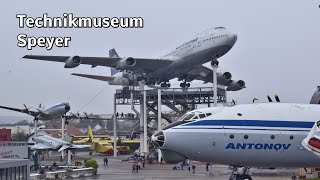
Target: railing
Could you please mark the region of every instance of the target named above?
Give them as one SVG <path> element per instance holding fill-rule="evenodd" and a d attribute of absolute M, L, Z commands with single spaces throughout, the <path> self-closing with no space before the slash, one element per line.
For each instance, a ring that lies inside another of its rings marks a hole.
<path fill-rule="evenodd" d="M 209 101 L 213 99 L 213 88 L 211 87 L 199 87 L 197 88 L 177 88 L 161 89 L 162 92 L 161 97 L 162 100 L 173 101 L 193 101 L 197 103 L 202 103 L 205 101 Z M 127 104 L 132 103 L 136 104 L 142 101 L 143 96 L 141 91 L 137 90 L 133 91 L 123 90 L 118 90 L 116 94 L 115 95 L 117 100 L 117 104 Z M 147 102 L 153 101 L 157 101 L 158 95 L 158 89 L 149 89 L 151 90 L 146 90 Z M 219 86 L 217 91 L 218 97 L 218 101 L 223 101 L 224 99 L 225 93 L 225 89 L 224 88 Z M 131 102 L 131 98 L 130 93 L 133 93 L 133 98 L 134 96 L 133 102 Z"/>
<path fill-rule="evenodd" d="M 3 146 L 28 146 L 28 142 L 26 141 L 1 141 L 0 143 L 0 147 Z"/>

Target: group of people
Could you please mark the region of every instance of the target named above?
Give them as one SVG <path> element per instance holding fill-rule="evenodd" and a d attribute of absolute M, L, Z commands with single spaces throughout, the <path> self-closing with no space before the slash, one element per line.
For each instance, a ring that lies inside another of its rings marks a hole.
<path fill-rule="evenodd" d="M 190 173 L 192 168 L 192 172 L 195 173 L 196 166 L 194 165 L 190 166 L 188 162 L 185 160 L 181 162 L 172 168 L 174 169 L 172 170 L 183 170 L 184 168 L 184 166 L 188 166 L 188 170 Z"/>
<path fill-rule="evenodd" d="M 132 173 L 138 173 L 141 168 L 146 168 L 145 167 L 145 159 L 144 157 L 135 155 L 133 158 L 134 164 L 132 166 Z M 142 164 L 142 167 L 141 166 Z"/>
<path fill-rule="evenodd" d="M 130 118 L 134 118 L 135 115 L 131 113 L 128 113 L 127 116 L 122 112 L 120 115 L 117 111 L 116 116 L 116 118 L 127 118 L 125 117 Z M 135 117 L 138 118 L 138 115 Z"/>

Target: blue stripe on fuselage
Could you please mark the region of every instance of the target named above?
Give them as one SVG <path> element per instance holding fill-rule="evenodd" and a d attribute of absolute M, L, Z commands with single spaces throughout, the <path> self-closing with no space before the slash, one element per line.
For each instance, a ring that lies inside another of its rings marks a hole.
<path fill-rule="evenodd" d="M 270 127 L 289 128 L 312 128 L 314 124 L 314 122 L 296 121 L 284 121 L 264 120 L 199 120 L 193 122 L 181 125 L 182 126 L 192 127 L 193 126 L 246 126 L 265 127 Z"/>

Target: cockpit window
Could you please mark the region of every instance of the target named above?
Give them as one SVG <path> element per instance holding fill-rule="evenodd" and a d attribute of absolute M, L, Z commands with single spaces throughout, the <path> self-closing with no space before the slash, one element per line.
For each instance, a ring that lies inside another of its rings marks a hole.
<path fill-rule="evenodd" d="M 194 116 L 196 117 L 193 117 L 193 119 L 198 119 L 198 116 Z"/>
<path fill-rule="evenodd" d="M 182 119 L 183 121 L 187 121 L 191 119 L 192 119 L 192 118 L 194 115 L 194 113 L 190 114 L 189 114 Z"/>
<path fill-rule="evenodd" d="M 206 113 L 206 115 L 207 117 L 213 115 L 210 113 Z"/>
<path fill-rule="evenodd" d="M 199 114 L 199 118 L 202 119 L 200 118 L 205 118 L 207 116 L 204 114 Z"/>
<path fill-rule="evenodd" d="M 224 27 L 217 27 L 214 29 L 227 29 Z"/>

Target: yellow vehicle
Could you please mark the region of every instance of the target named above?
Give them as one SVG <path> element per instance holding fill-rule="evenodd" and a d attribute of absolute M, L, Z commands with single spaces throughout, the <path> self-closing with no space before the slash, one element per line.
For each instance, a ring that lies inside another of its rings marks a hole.
<path fill-rule="evenodd" d="M 114 140 L 109 137 L 111 136 L 103 135 L 93 135 L 91 127 L 89 125 L 88 130 L 88 136 L 74 136 L 72 140 L 73 145 L 74 144 L 87 144 L 91 143 L 91 148 L 95 150 L 96 152 L 105 154 L 110 155 L 114 154 L 113 153 L 113 144 Z M 116 138 L 117 142 L 117 149 L 120 154 L 128 154 L 139 148 L 140 144 L 140 141 L 134 140 L 121 140 L 121 138 Z M 100 138 L 99 141 L 95 139 Z"/>

